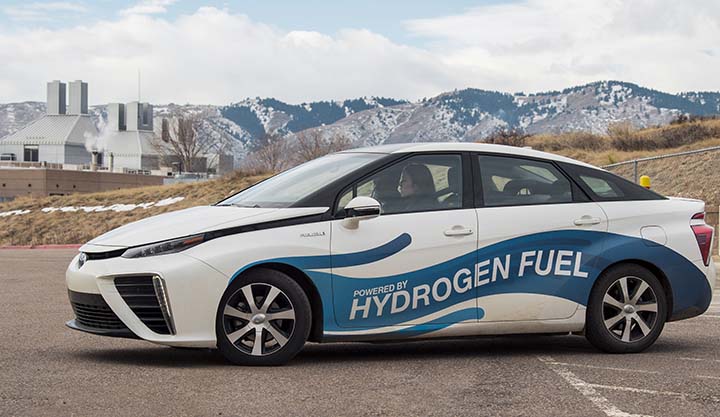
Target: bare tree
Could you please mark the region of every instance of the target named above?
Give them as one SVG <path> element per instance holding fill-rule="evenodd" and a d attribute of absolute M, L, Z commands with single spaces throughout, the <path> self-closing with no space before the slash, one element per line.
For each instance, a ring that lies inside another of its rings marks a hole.
<path fill-rule="evenodd" d="M 291 166 L 290 149 L 285 138 L 281 135 L 276 133 L 269 133 L 262 136 L 253 147 L 253 148 L 248 154 L 245 161 L 245 169 L 251 172 L 258 173 L 277 173 Z"/>
<path fill-rule="evenodd" d="M 505 129 L 501 129 L 494 132 L 484 140 L 485 143 L 505 145 L 518 147 L 522 147 L 526 145 L 526 140 L 531 136 L 518 130 L 512 129 L 509 130 Z"/>
<path fill-rule="evenodd" d="M 297 139 L 295 152 L 294 152 L 297 163 L 301 163 L 335 152 L 341 151 L 351 147 L 351 143 L 350 139 L 343 135 L 339 134 L 328 136 L 323 135 L 322 132 L 313 129 L 299 132 L 296 136 Z"/>
<path fill-rule="evenodd" d="M 188 171 L 195 171 L 204 170 L 202 160 L 210 153 L 218 151 L 214 149 L 216 144 L 213 138 L 200 132 L 200 128 L 203 122 L 203 115 L 199 114 L 183 115 L 162 119 L 159 139 L 156 134 L 153 145 L 156 150 L 163 158 L 165 163 L 177 162 L 181 164 L 181 170 Z"/>

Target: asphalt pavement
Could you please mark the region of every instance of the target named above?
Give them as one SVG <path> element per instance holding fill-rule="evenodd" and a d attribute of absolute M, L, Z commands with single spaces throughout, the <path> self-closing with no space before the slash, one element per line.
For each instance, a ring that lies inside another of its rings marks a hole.
<path fill-rule="evenodd" d="M 214 350 L 179 350 L 139 341 L 98 337 L 73 331 L 63 324 L 73 317 L 64 286 L 64 271 L 75 250 L 1 250 L 0 261 L 0 416 L 150 416 L 383 415 L 623 416 L 632 415 L 675 416 L 683 415 L 720 416 L 720 301 L 714 301 L 709 311 L 701 317 L 669 324 L 654 346 L 644 353 L 631 355 L 606 355 L 595 350 L 580 336 L 532 336 L 498 337 L 383 344 L 308 344 L 296 359 L 287 366 L 270 368 L 245 368 L 228 365 Z"/>

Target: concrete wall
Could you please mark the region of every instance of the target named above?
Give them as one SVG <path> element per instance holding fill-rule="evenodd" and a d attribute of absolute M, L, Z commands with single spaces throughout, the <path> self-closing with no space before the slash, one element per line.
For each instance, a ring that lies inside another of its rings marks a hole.
<path fill-rule="evenodd" d="M 16 160 L 20 162 L 23 160 L 23 146 L 15 144 L 4 144 L 2 140 L 0 140 L 0 153 L 11 153 L 15 154 Z"/>
<path fill-rule="evenodd" d="M 154 155 L 144 155 L 140 158 L 141 160 L 141 169 L 147 171 L 156 170 L 160 168 L 160 156 Z"/>
<path fill-rule="evenodd" d="M 92 156 L 88 152 L 84 146 L 80 145 L 73 145 L 67 144 L 64 148 L 64 163 L 69 164 L 73 164 L 82 165 L 91 163 Z"/>
<path fill-rule="evenodd" d="M 101 172 L 46 169 L 0 169 L 0 198 L 9 198 L 21 196 L 34 196 L 41 197 L 51 195 L 64 195 L 76 193 L 86 193 L 163 184 L 163 177 Z"/>
<path fill-rule="evenodd" d="M 65 158 L 65 145 L 52 145 L 41 144 L 39 147 L 39 161 L 45 161 L 51 163 L 66 163 Z M 23 161 L 24 155 L 24 146 L 20 145 L 21 152 L 20 150 L 18 161 Z"/>

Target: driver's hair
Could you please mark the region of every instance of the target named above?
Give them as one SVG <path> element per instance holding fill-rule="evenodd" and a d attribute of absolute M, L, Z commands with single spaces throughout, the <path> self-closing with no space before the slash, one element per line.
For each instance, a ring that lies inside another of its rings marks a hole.
<path fill-rule="evenodd" d="M 403 169 L 401 179 L 403 175 L 410 177 L 418 195 L 432 195 L 436 192 L 433 178 L 431 172 L 425 165 L 416 163 L 410 163 Z"/>

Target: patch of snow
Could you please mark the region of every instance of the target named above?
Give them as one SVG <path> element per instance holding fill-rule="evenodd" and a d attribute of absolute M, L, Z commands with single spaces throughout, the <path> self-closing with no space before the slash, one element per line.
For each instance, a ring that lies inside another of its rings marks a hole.
<path fill-rule="evenodd" d="M 40 210 L 45 213 L 62 212 L 83 212 L 87 213 L 96 212 L 105 212 L 109 211 L 118 212 L 125 212 L 132 211 L 136 209 L 148 209 L 152 207 L 163 207 L 175 204 L 185 199 L 185 197 L 180 196 L 165 199 L 155 202 L 149 202 L 133 204 L 131 203 L 127 204 L 119 203 L 113 204 L 109 206 L 81 206 L 77 207 L 73 206 L 57 207 L 45 207 Z M 0 213 L 0 217 L 3 217 L 4 213 Z M 22 215 L 27 213 L 18 213 Z M 7 212 L 13 214 L 15 212 Z M 26 212 L 30 212 L 28 209 Z"/>
<path fill-rule="evenodd" d="M 11 210 L 13 211 L 1 212 L 0 213 L 0 217 L 16 216 L 21 215 L 27 214 L 31 212 L 31 210 Z"/>

